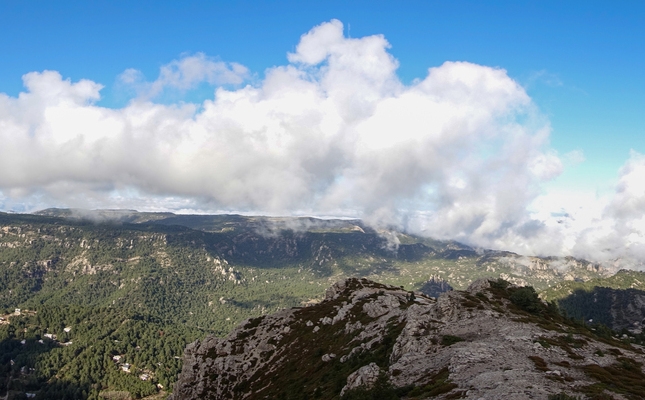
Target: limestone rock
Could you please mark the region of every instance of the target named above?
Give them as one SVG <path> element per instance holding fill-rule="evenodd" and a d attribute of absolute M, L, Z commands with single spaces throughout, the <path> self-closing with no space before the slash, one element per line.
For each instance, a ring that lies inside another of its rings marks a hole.
<path fill-rule="evenodd" d="M 449 285 L 447 281 L 438 276 L 432 275 L 429 280 L 425 282 L 419 290 L 422 293 L 428 296 L 437 298 L 442 293 L 453 290 L 453 288 Z"/>
<path fill-rule="evenodd" d="M 470 284 L 466 290 L 466 292 L 473 294 L 476 294 L 482 292 L 487 289 L 491 287 L 490 283 L 490 279 L 494 279 L 492 278 L 480 278 L 482 279 L 478 279 Z"/>
<path fill-rule="evenodd" d="M 343 388 L 340 395 L 341 397 L 349 390 L 354 389 L 359 387 L 370 388 L 376 383 L 381 372 L 381 370 L 376 363 L 373 362 L 360 368 L 349 376 L 347 379 L 347 384 Z"/>
<path fill-rule="evenodd" d="M 645 353 L 642 347 L 608 339 L 601 340 L 540 303 L 541 311 L 533 315 L 522 310 L 510 302 L 510 295 L 519 288 L 509 285 L 494 285 L 488 280 L 475 281 L 466 291 L 446 291 L 437 299 L 363 279 L 352 278 L 335 284 L 328 290 L 325 300 L 313 306 L 293 309 L 245 321 L 225 338 L 209 337 L 189 344 L 185 351 L 183 368 L 170 400 L 211 399 L 254 400 L 299 397 L 335 399 L 359 387 L 370 388 L 381 376 L 395 388 L 414 387 L 419 393 L 414 398 L 424 399 L 424 388 L 441 386 L 441 394 L 434 398 L 501 399 L 546 399 L 551 395 L 565 394 L 582 398 L 584 388 L 601 383 L 606 398 L 625 399 L 624 391 L 613 382 L 599 382 L 597 377 L 635 374 L 645 381 Z"/>

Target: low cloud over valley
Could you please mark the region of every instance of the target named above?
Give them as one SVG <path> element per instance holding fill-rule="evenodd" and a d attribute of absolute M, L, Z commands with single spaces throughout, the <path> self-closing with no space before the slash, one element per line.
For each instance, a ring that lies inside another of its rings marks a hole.
<path fill-rule="evenodd" d="M 645 256 L 645 156 L 633 152 L 618 176 L 614 195 L 594 198 L 574 209 L 552 209 L 543 185 L 560 175 L 571 158 L 583 163 L 583 154 L 559 154 L 549 146 L 550 125 L 523 88 L 502 69 L 453 60 L 428 70 L 428 75 L 405 85 L 397 76 L 398 62 L 389 51 L 389 42 L 381 35 L 347 38 L 341 21 L 333 20 L 304 33 L 293 53 L 288 53 L 286 65 L 268 68 L 260 80 L 241 64 L 217 61 L 201 53 L 185 56 L 162 67 L 158 79 L 148 82 L 140 71 L 129 69 L 118 80 L 137 94 L 124 108 L 98 106 L 102 85 L 88 80 L 71 81 L 55 71 L 30 72 L 23 76 L 25 91 L 16 97 L 0 94 L 0 209 L 30 211 L 51 206 L 202 212 L 229 211 L 284 215 L 313 215 L 359 217 L 376 227 L 395 227 L 442 239 L 455 239 L 476 246 L 514 251 L 529 255 L 570 255 L 640 269 Z M 205 83 L 215 86 L 214 95 L 200 104 L 184 103 L 167 104 L 155 100 L 167 90 L 187 91 Z"/>

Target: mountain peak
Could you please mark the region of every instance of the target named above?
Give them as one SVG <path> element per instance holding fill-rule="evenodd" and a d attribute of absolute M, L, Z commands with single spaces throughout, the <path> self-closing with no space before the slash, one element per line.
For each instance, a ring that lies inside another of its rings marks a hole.
<path fill-rule="evenodd" d="M 216 399 L 294 399 L 298 398 L 355 399 L 374 389 L 392 396 L 383 398 L 545 398 L 563 393 L 574 395 L 601 392 L 605 386 L 617 393 L 642 394 L 645 386 L 622 380 L 621 371 L 645 378 L 642 368 L 645 358 L 642 347 L 597 337 L 592 332 L 561 317 L 554 308 L 540 301 L 532 288 L 513 286 L 502 280 L 479 279 L 465 291 L 452 291 L 441 294 L 438 299 L 364 279 L 351 278 L 335 284 L 327 290 L 324 302 L 309 307 L 284 310 L 278 313 L 245 321 L 225 338 L 210 337 L 190 344 L 185 351 L 183 370 L 175 387 L 173 399 L 203 398 Z"/>

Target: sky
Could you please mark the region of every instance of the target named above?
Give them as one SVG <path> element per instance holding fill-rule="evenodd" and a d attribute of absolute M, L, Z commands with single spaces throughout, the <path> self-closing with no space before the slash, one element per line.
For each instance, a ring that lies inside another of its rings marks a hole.
<path fill-rule="evenodd" d="M 378 228 L 394 227 L 429 236 L 530 255 L 576 256 L 620 267 L 644 269 L 645 248 L 645 1 L 552 1 L 352 1 L 243 1 L 235 2 L 191 1 L 1 1 L 0 8 L 0 211 L 29 212 L 49 207 L 110 208 L 202 213 L 237 212 L 283 215 L 359 217 Z"/>

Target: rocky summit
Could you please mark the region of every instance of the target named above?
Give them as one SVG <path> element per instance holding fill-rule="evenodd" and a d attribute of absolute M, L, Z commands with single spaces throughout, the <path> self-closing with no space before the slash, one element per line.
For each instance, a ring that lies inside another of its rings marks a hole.
<path fill-rule="evenodd" d="M 191 343 L 185 350 L 183 368 L 171 399 L 455 399 L 645 399 L 644 348 L 561 317 L 554 303 L 543 303 L 531 287 L 518 287 L 500 279 L 479 279 L 463 291 L 449 291 L 436 298 L 363 279 L 352 278 L 335 284 L 328 289 L 323 302 L 308 307 L 296 308 L 245 321 L 224 338 L 211 337 Z"/>

